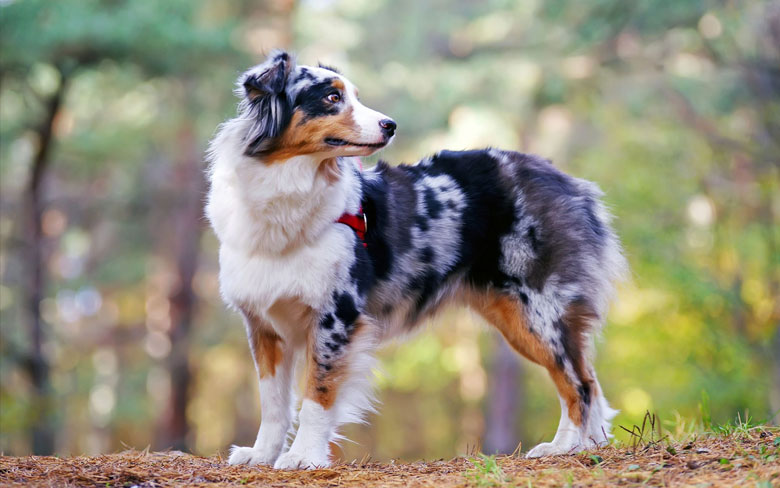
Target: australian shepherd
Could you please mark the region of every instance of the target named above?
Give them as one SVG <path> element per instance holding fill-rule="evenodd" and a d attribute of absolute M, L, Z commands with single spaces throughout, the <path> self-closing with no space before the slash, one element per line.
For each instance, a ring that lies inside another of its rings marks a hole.
<path fill-rule="evenodd" d="M 382 342 L 409 332 L 448 303 L 469 306 L 497 329 L 518 353 L 547 369 L 558 390 L 562 415 L 555 438 L 528 451 L 527 457 L 567 454 L 605 444 L 610 437 L 610 421 L 615 413 L 607 403 L 592 365 L 592 338 L 602 325 L 615 282 L 627 267 L 597 185 L 562 173 L 546 160 L 533 155 L 495 149 L 443 151 L 410 165 L 379 164 L 363 171 L 358 156 L 368 156 L 393 141 L 397 123 L 360 103 L 357 87 L 332 67 L 298 65 L 286 52 L 275 52 L 263 63 L 248 70 L 238 79 L 239 115 L 221 125 L 210 146 L 209 191 L 206 214 L 220 242 L 220 289 L 226 303 L 242 314 L 258 375 L 262 419 L 254 446 L 231 448 L 229 464 L 270 465 L 283 470 L 329 466 L 331 442 L 340 438 L 339 425 L 360 420 L 372 406 L 371 384 L 374 351 Z M 300 362 L 305 379 L 300 410 L 296 414 L 296 367 Z M 298 426 L 290 446 L 286 440 L 296 421 Z"/>

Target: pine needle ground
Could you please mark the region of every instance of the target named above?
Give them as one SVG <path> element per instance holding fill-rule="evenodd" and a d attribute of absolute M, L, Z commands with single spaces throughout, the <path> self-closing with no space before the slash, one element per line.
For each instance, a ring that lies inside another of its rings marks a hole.
<path fill-rule="evenodd" d="M 678 443 L 664 439 L 645 439 L 644 429 L 637 428 L 632 442 L 569 456 L 530 460 L 517 456 L 487 456 L 480 454 L 450 460 L 382 463 L 366 462 L 341 463 L 331 468 L 306 471 L 278 471 L 265 467 L 230 467 L 222 456 L 199 457 L 179 452 L 151 452 L 131 450 L 119 453 L 89 457 L 0 457 L 0 485 L 34 487 L 137 487 L 142 488 L 184 486 L 217 488 L 247 486 L 290 487 L 304 486 L 319 487 L 562 487 L 645 486 L 757 487 L 761 488 L 780 487 L 780 428 L 760 426 L 695 436 Z"/>

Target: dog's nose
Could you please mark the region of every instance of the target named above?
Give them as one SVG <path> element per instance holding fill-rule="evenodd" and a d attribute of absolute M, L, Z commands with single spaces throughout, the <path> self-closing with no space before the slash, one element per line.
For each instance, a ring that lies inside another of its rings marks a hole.
<path fill-rule="evenodd" d="M 397 125 L 393 120 L 389 119 L 384 119 L 379 121 L 379 125 L 385 135 L 389 137 L 393 135 L 396 129 Z"/>

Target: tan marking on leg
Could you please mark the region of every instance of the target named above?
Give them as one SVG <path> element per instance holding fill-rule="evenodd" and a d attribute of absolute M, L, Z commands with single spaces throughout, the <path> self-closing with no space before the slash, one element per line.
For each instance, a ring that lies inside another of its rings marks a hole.
<path fill-rule="evenodd" d="M 562 319 L 566 332 L 564 346 L 568 356 L 573 363 L 573 369 L 584 390 L 588 392 L 587 399 L 589 403 L 581 408 L 587 408 L 598 393 L 598 388 L 594 379 L 593 368 L 590 362 L 590 352 L 589 333 L 594 323 L 598 319 L 598 315 L 587 302 L 581 301 L 569 305 Z"/>
<path fill-rule="evenodd" d="M 331 366 L 329 371 L 319 365 L 314 348 L 315 335 L 311 332 L 307 347 L 307 381 L 304 396 L 318 403 L 326 410 L 332 407 L 337 397 L 339 388 L 349 373 L 350 361 L 350 354 L 349 347 L 363 331 L 367 330 L 365 318 L 357 317 L 355 327 L 350 337 L 350 344 L 342 346 L 347 349 L 342 357 L 331 361 L 327 364 Z"/>
<path fill-rule="evenodd" d="M 274 376 L 276 371 L 276 366 L 283 360 L 283 352 L 281 346 L 281 338 L 274 332 L 261 329 L 254 331 L 252 339 L 254 344 L 253 351 L 260 377 L 263 378 L 269 375 Z"/>
<path fill-rule="evenodd" d="M 574 362 L 573 366 L 578 376 L 582 378 L 587 378 L 592 381 L 592 377 L 588 357 L 588 335 L 593 323 L 599 318 L 593 309 L 586 303 L 582 302 L 576 302 L 569 305 L 562 319 L 567 328 L 567 334 L 565 338 L 567 342 L 566 347 L 570 354 L 571 358 Z"/>
<path fill-rule="evenodd" d="M 573 423 L 578 426 L 582 425 L 582 412 L 579 406 L 579 395 L 575 386 L 563 370 L 556 365 L 554 354 L 548 345 L 544 344 L 535 334 L 531 333 L 527 325 L 521 304 L 516 300 L 506 295 L 491 293 L 472 301 L 472 306 L 487 320 L 496 327 L 515 350 L 528 359 L 545 367 L 553 380 L 561 396 L 567 404 L 569 416 Z"/>
<path fill-rule="evenodd" d="M 273 330 L 272 326 L 257 316 L 251 311 L 251 307 L 244 305 L 237 306 L 241 311 L 246 322 L 248 338 L 253 357 L 258 374 L 261 379 L 269 375 L 274 376 L 276 371 L 276 367 L 283 360 L 282 340 Z"/>

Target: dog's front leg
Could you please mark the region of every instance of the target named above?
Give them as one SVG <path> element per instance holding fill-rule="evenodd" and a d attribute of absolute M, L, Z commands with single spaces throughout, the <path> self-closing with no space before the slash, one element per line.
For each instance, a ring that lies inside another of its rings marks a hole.
<path fill-rule="evenodd" d="M 330 465 L 330 442 L 336 438 L 336 429 L 341 423 L 358 420 L 361 412 L 370 408 L 370 380 L 374 342 L 373 322 L 367 320 L 353 308 L 346 314 L 343 308 L 332 313 L 325 313 L 309 335 L 307 346 L 307 357 L 306 386 L 299 416 L 299 428 L 290 450 L 279 457 L 274 466 L 278 469 L 311 469 Z"/>
<path fill-rule="evenodd" d="M 273 465 L 279 456 L 285 444 L 287 434 L 290 428 L 293 413 L 292 396 L 292 386 L 294 363 L 293 349 L 278 336 L 270 325 L 250 314 L 243 313 L 249 341 L 259 378 L 259 387 L 262 419 L 254 446 L 250 447 L 232 446 L 228 464 Z"/>

